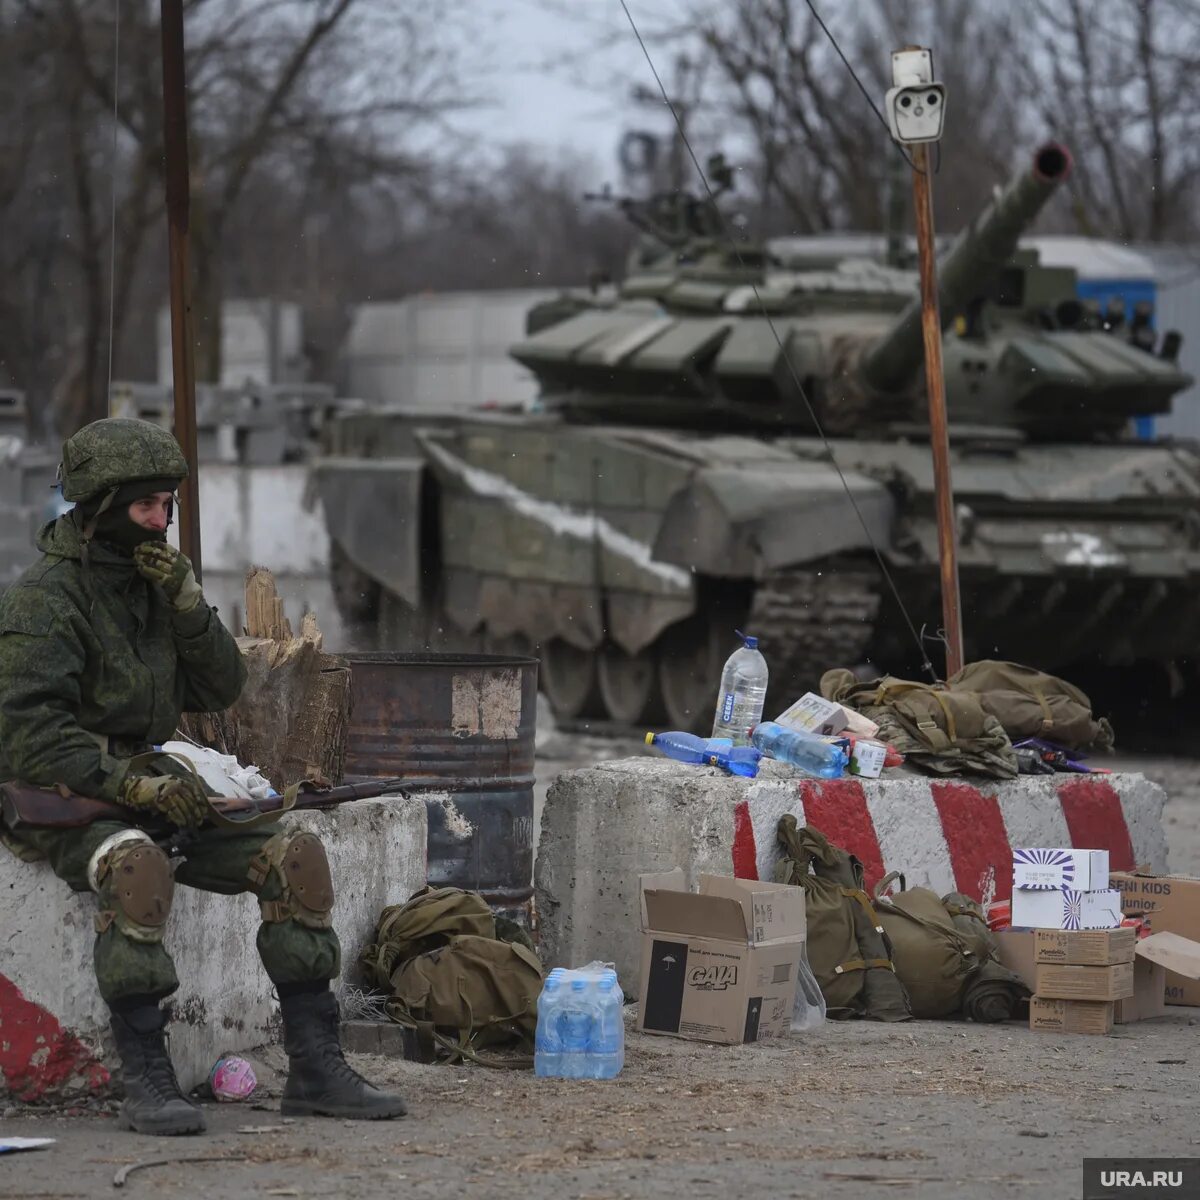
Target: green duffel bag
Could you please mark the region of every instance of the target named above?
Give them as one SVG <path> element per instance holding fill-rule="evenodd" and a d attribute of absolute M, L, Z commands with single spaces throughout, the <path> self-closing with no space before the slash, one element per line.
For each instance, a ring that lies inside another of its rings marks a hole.
<path fill-rule="evenodd" d="M 1114 740 L 1112 727 L 1106 719 L 1094 717 L 1090 698 L 1078 688 L 1057 676 L 1016 663 L 994 660 L 983 660 L 966 665 L 947 682 L 950 691 L 977 695 L 982 708 L 997 718 L 1013 741 L 1033 737 L 1042 738 L 1069 749 L 1109 749 Z"/>
<path fill-rule="evenodd" d="M 1016 778 L 1019 764 L 1009 737 L 998 719 L 983 709 L 978 696 L 968 691 L 951 691 L 947 687 L 887 676 L 868 682 L 859 682 L 848 669 L 830 669 L 820 678 L 821 695 L 862 714 L 879 726 L 878 737 L 904 755 L 907 763 L 935 775 L 980 774 L 1002 779 Z"/>
<path fill-rule="evenodd" d="M 545 975 L 527 934 L 511 922 L 495 918 L 481 895 L 460 889 L 426 887 L 401 905 L 388 906 L 380 916 L 374 943 L 365 949 L 360 960 L 371 982 L 390 994 L 385 1007 L 391 1019 L 415 1031 L 421 1055 L 427 1062 L 443 1056 L 453 1062 L 465 1058 L 490 1066 L 531 1066 L 537 1015 L 537 1002 Z M 500 1048 L 518 1053 L 501 1059 L 481 1058 L 479 1051 Z"/>
<path fill-rule="evenodd" d="M 539 959 L 525 945 L 476 936 L 456 936 L 444 946 L 409 959 L 396 969 L 391 978 L 392 995 L 385 1006 L 391 1019 L 416 1030 L 419 1038 L 431 1040 L 452 1063 L 465 1057 L 485 1065 L 531 1067 L 537 1023 L 537 1004 L 545 976 Z M 480 1051 L 490 1049 L 514 1050 L 520 1056 L 495 1059 L 481 1057 Z"/>
<path fill-rule="evenodd" d="M 920 1019 L 936 1019 L 958 1014 L 967 982 L 980 965 L 976 943 L 961 932 L 940 898 L 928 888 L 905 889 L 904 875 L 893 871 L 877 884 L 874 893 L 875 910 L 891 944 L 896 973 L 908 994 L 913 1016 Z M 898 880 L 901 891 L 889 895 L 886 890 Z"/>
<path fill-rule="evenodd" d="M 804 888 L 805 894 L 807 931 L 805 948 L 809 962 L 826 1002 L 828 1016 L 834 1020 L 861 1016 L 882 1021 L 899 1021 L 911 1018 L 903 988 L 897 978 L 889 949 L 872 904 L 863 887 L 862 863 L 843 849 L 832 845 L 820 832 L 809 826 L 798 828 L 796 818 L 789 814 L 780 819 L 778 833 L 784 856 L 775 871 L 776 881 Z"/>

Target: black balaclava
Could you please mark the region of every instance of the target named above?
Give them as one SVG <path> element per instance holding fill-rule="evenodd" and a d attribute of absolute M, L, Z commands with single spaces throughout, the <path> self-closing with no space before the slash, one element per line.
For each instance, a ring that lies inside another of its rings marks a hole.
<path fill-rule="evenodd" d="M 129 506 L 136 501 L 163 492 L 175 492 L 181 482 L 176 476 L 125 483 L 116 489 L 110 502 L 104 507 L 105 496 L 101 496 L 77 505 L 79 516 L 85 527 L 94 520 L 93 538 L 124 555 L 130 556 L 137 546 L 145 542 L 166 540 L 166 533 L 141 526 L 129 516 Z"/>

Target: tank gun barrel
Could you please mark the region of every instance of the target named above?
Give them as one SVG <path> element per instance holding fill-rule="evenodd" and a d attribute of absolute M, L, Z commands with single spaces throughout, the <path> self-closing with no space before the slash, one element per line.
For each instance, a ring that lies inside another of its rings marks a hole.
<path fill-rule="evenodd" d="M 978 293 L 981 280 L 998 273 L 1016 249 L 1020 235 L 1032 223 L 1048 199 L 1070 173 L 1072 161 L 1069 151 L 1058 143 L 1048 143 L 1036 150 L 1031 167 L 1015 176 L 978 217 L 960 234 L 938 267 L 938 300 L 941 323 L 943 330 L 963 306 Z M 901 391 L 913 380 L 923 360 L 921 304 L 918 296 L 903 310 L 890 329 L 865 355 L 860 368 L 865 383 L 874 391 L 885 393 Z"/>

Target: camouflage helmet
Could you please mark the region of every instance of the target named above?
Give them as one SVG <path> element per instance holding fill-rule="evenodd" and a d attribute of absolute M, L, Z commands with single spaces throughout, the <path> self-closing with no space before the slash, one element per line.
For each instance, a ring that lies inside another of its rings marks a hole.
<path fill-rule="evenodd" d="M 183 480 L 188 474 L 188 465 L 179 444 L 171 433 L 151 422 L 125 418 L 105 418 L 83 427 L 64 443 L 60 471 L 63 499 L 72 502 L 87 502 L 125 484 L 154 479 Z"/>

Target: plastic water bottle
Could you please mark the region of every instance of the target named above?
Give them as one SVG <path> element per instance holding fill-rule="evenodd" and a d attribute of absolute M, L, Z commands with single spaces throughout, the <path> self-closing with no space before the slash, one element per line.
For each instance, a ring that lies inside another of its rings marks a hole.
<path fill-rule="evenodd" d="M 753 726 L 750 732 L 750 740 L 753 746 L 771 757 L 788 763 L 818 777 L 829 779 L 843 777 L 848 766 L 849 756 L 845 748 L 836 742 L 788 728 L 773 722 L 763 722 Z"/>
<path fill-rule="evenodd" d="M 561 985 L 561 969 L 552 972 L 545 981 L 538 1002 L 538 1018 L 535 1039 L 535 1075 L 547 1077 L 558 1076 L 561 1072 L 563 1046 L 560 1028 L 562 990 Z"/>
<path fill-rule="evenodd" d="M 569 991 L 564 998 L 561 1017 L 562 1045 L 561 1076 L 568 1078 L 584 1078 L 595 1077 L 589 1051 L 593 1038 L 593 1028 L 599 1024 L 597 1007 L 588 994 L 589 984 L 585 978 L 573 978 L 570 983 Z"/>
<path fill-rule="evenodd" d="M 645 738 L 646 744 L 655 746 L 670 758 L 686 763 L 712 765 L 718 766 L 732 774 L 752 778 L 757 775 L 761 752 L 749 746 L 732 747 L 728 739 L 705 739 L 697 735 L 681 731 L 672 731 L 664 733 L 646 733 Z"/>
<path fill-rule="evenodd" d="M 623 996 L 619 987 L 615 971 L 605 971 L 595 984 L 600 1018 L 595 1027 L 590 1052 L 593 1068 L 589 1077 L 601 1079 L 615 1078 L 624 1066 L 624 1047 Z"/>
<path fill-rule="evenodd" d="M 734 747 L 746 746 L 748 742 L 747 730 L 761 721 L 768 683 L 768 667 L 765 659 L 757 647 L 757 638 L 747 636 L 736 630 L 744 644 L 727 659 L 723 670 L 714 718 L 712 738 L 730 738 Z"/>

